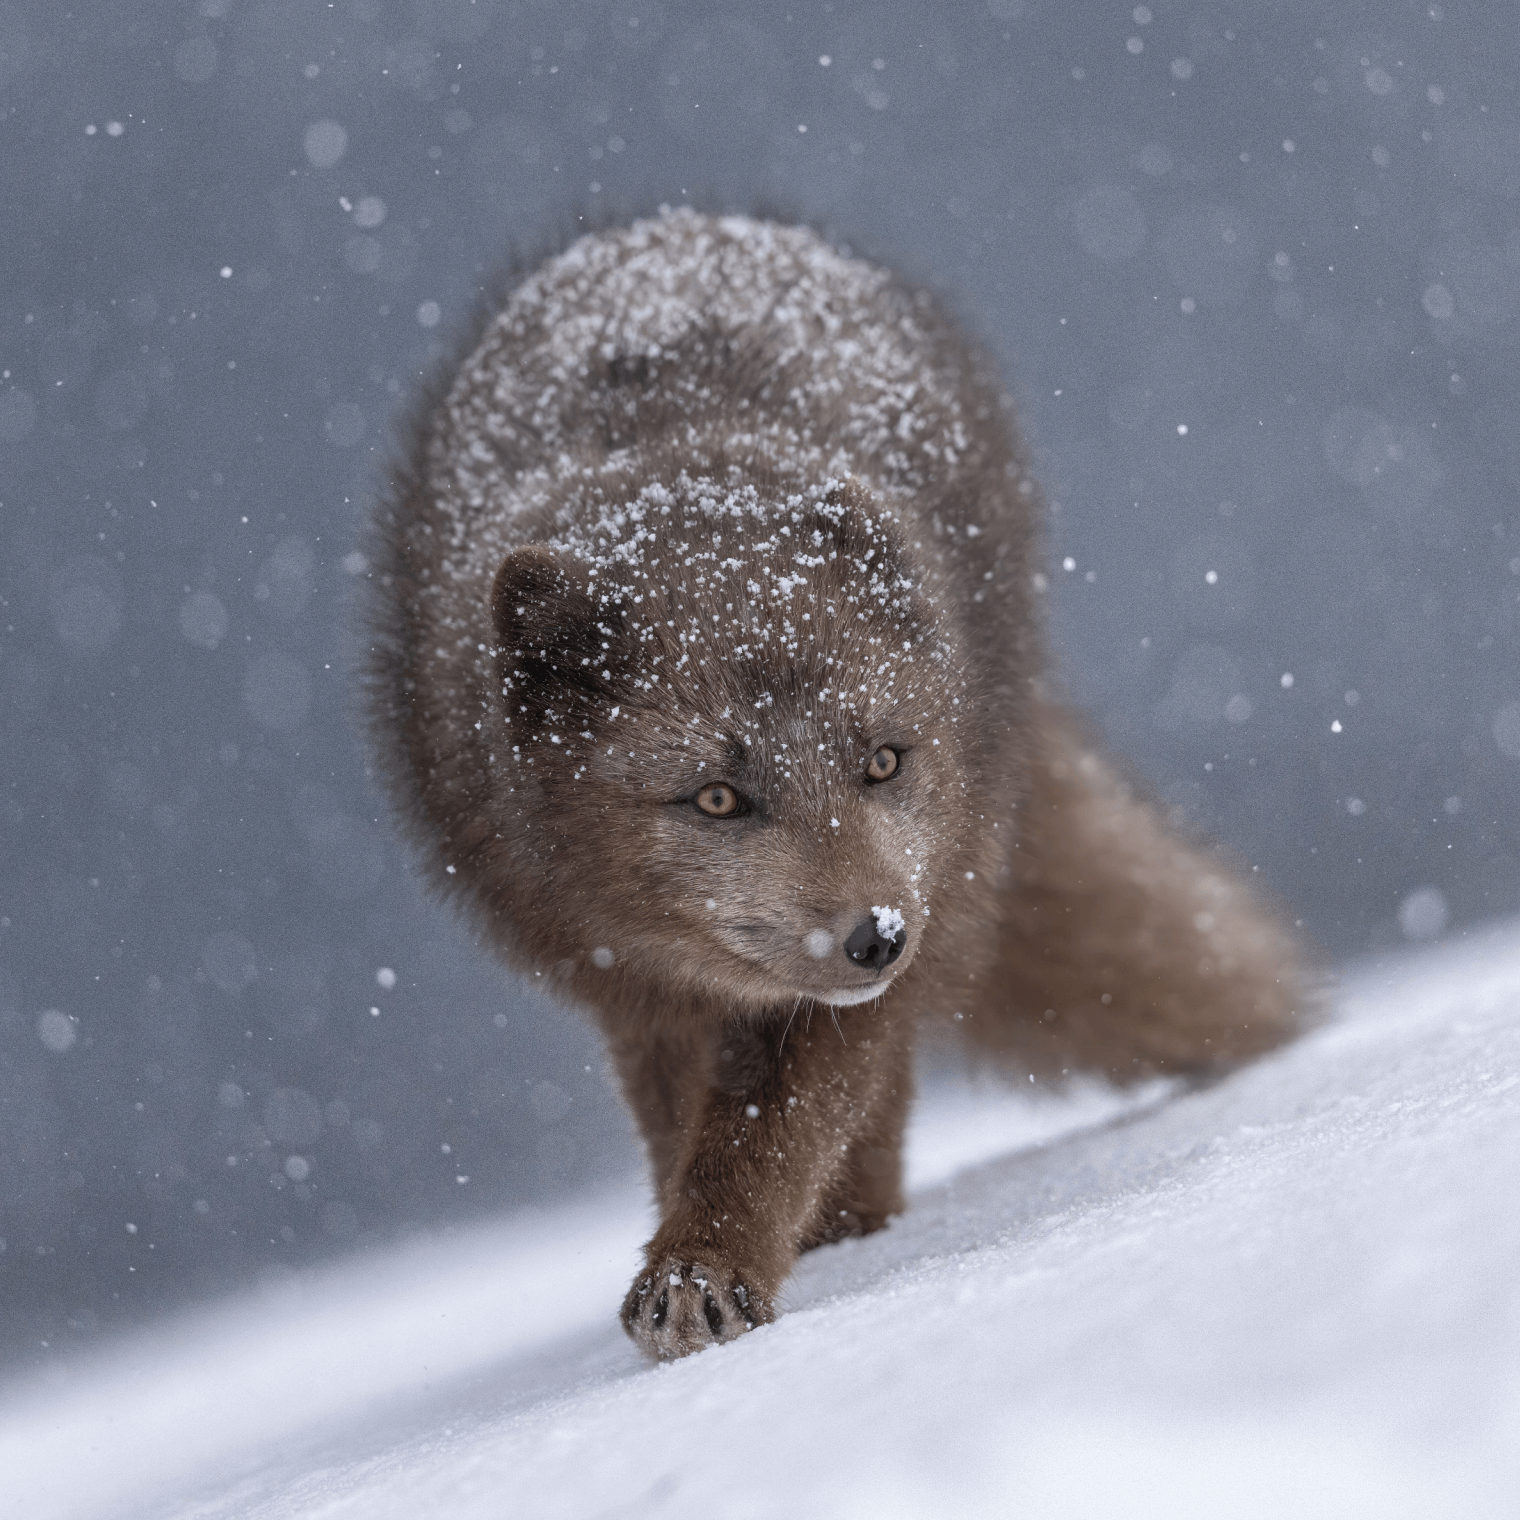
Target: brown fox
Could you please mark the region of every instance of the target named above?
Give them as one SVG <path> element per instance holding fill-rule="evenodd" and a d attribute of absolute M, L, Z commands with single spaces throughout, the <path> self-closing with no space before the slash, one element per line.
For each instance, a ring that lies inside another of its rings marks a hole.
<path fill-rule="evenodd" d="M 597 1020 L 648 1149 L 662 1218 L 621 1312 L 627 1332 L 653 1357 L 678 1357 L 766 1322 L 799 1251 L 881 1227 L 903 1207 L 900 1153 L 917 1031 L 939 1020 L 1022 1074 L 1094 1070 L 1120 1083 L 1159 1073 L 1212 1073 L 1282 1042 L 1300 1026 L 1304 992 L 1292 939 L 1235 875 L 1177 835 L 1050 696 L 1037 571 L 1042 502 L 996 369 L 926 295 L 799 227 L 678 210 L 584 237 L 516 285 L 422 417 L 413 458 L 397 472 L 373 525 L 367 684 L 376 745 L 405 826 L 439 886 L 465 902 L 509 964 L 536 970 Z"/>

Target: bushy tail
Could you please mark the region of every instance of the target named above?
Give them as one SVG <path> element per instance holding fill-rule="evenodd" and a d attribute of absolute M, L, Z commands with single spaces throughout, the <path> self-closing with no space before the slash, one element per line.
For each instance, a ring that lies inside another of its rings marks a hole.
<path fill-rule="evenodd" d="M 1281 1044 L 1303 1028 L 1308 1012 L 1308 982 L 1298 950 L 1285 927 L 1238 873 L 1181 836 L 1153 803 L 1135 794 L 1067 714 L 1049 708 L 1023 819 L 1016 869 L 1005 903 L 1002 952 L 993 984 L 958 1026 L 972 1045 L 1022 1069 L 1054 1077 L 1080 1070 L 1099 1072 L 1120 1083 L 1158 1074 L 1210 1072 L 1235 1064 Z"/>

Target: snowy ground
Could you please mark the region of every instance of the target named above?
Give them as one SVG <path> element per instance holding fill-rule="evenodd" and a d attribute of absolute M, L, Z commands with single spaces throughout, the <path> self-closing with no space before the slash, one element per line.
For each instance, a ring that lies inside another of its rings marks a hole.
<path fill-rule="evenodd" d="M 180 1319 L 49 1379 L 0 1389 L 0 1515 L 59 1520 L 558 1517 L 898 1515 L 1342 1520 L 1516 1515 L 1520 1500 L 1520 925 L 1473 942 L 1387 963 L 1346 986 L 1330 1027 L 1208 1092 L 1044 1100 L 982 1088 L 942 1089 L 925 1100 L 914 1136 L 914 1207 L 884 1235 L 815 1252 L 794 1275 L 780 1321 L 732 1345 L 663 1369 L 640 1364 L 614 1321 L 648 1219 L 637 1197 L 591 1201 L 329 1270 L 281 1290 Z"/>

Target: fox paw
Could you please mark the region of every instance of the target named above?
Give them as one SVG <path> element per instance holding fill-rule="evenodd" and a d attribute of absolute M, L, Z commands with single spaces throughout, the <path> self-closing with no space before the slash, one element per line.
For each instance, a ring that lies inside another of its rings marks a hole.
<path fill-rule="evenodd" d="M 772 1317 L 767 1307 L 727 1273 L 696 1262 L 665 1258 L 636 1279 L 624 1302 L 620 1317 L 627 1333 L 646 1354 L 657 1360 L 672 1360 L 733 1339 Z"/>

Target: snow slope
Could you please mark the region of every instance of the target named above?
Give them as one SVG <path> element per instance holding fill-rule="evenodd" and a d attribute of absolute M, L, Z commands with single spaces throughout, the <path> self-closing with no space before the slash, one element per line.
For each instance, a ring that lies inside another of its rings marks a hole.
<path fill-rule="evenodd" d="M 1207 1092 L 1051 1099 L 963 1086 L 931 1092 L 916 1123 L 914 1208 L 883 1235 L 818 1251 L 800 1265 L 776 1325 L 667 1369 L 640 1364 L 614 1316 L 648 1221 L 639 1198 L 599 1199 L 338 1267 L 267 1294 L 179 1319 L 53 1377 L 0 1390 L 0 1516 L 248 1520 L 801 1515 L 1107 1517 L 1464 1517 L 1520 1514 L 1520 927 L 1362 972 L 1340 995 L 1331 1025 Z"/>

